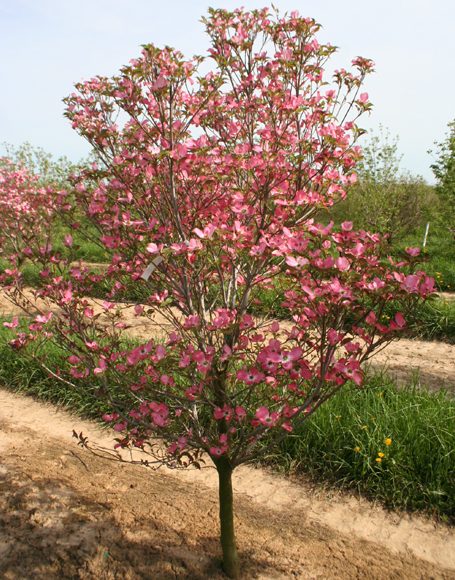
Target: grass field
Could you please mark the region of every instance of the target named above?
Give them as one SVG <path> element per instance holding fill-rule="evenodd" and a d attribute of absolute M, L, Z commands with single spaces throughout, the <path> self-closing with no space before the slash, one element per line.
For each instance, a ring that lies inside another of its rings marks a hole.
<path fill-rule="evenodd" d="M 364 388 L 347 387 L 322 407 L 305 423 L 301 430 L 293 434 L 282 443 L 278 454 L 269 458 L 272 465 L 287 473 L 306 473 L 318 481 L 323 480 L 342 487 L 353 489 L 382 502 L 389 507 L 428 511 L 455 521 L 455 401 L 441 391 L 434 394 L 411 385 L 399 389 L 386 375 L 370 375 Z"/>

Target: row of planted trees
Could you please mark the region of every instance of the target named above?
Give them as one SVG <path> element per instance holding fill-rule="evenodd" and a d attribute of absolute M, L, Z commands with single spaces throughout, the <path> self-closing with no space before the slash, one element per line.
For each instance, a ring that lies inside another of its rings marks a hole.
<path fill-rule="evenodd" d="M 9 262 L 0 279 L 6 294 L 27 316 L 6 323 L 18 332 L 11 345 L 42 361 L 58 380 L 90 385 L 111 404 L 112 412 L 104 416 L 118 434 L 118 445 L 139 447 L 151 454 L 150 463 L 180 466 L 210 458 L 219 475 L 220 523 L 224 571 L 233 578 L 241 574 L 234 533 L 232 472 L 282 440 L 349 381 L 362 387 L 362 361 L 405 329 L 407 313 L 433 291 L 433 281 L 417 268 L 418 250 L 410 247 L 398 260 L 386 256 L 387 246 L 378 234 L 355 230 L 349 219 L 335 229 L 333 222 L 320 224 L 314 216 L 348 196 L 360 158 L 358 118 L 371 107 L 361 82 L 373 68 L 372 61 L 357 56 L 350 71 L 338 70 L 329 85 L 323 70 L 335 48 L 318 42 L 316 22 L 293 13 L 283 18 L 265 9 L 251 12 L 212 10 L 204 21 L 210 44 L 206 56 L 186 60 L 179 51 L 149 45 L 114 78 L 97 77 L 76 86 L 76 92 L 66 99 L 67 115 L 75 129 L 91 143 L 95 161 L 73 178 L 72 188 L 44 190 L 25 172 L 3 162 L 0 175 L 1 219 L 10 225 L 2 229 L 2 252 Z M 129 341 L 116 298 L 131 284 L 139 289 L 135 315 L 152 318 L 157 330 L 138 344 Z M 285 322 L 252 315 L 252 305 L 279 276 L 288 280 L 283 307 L 289 313 Z M 111 260 L 103 273 L 75 260 L 78 251 L 74 239 L 85 237 L 102 246 Z M 54 342 L 67 353 L 67 364 L 55 369 L 45 357 L 44 341 Z M 33 290 L 24 282 L 23 267 L 31 261 L 39 270 L 39 284 Z M 385 314 L 385 305 L 393 299 L 401 307 L 391 318 Z M 110 294 L 96 300 L 100 282 L 108 285 Z"/>

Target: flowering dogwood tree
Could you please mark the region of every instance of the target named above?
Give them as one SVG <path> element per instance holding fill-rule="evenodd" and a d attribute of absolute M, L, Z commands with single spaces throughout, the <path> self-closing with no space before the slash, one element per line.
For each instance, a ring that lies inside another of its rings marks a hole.
<path fill-rule="evenodd" d="M 74 128 L 90 142 L 99 161 L 81 175 L 74 192 L 59 194 L 59 211 L 71 228 L 82 230 L 87 222 L 113 258 L 103 275 L 71 260 L 71 235 L 67 236 L 67 252 L 54 253 L 41 273 L 43 282 L 36 295 L 55 308 L 52 314 L 43 310 L 13 342 L 16 347 L 35 343 L 42 334 L 69 350 L 69 376 L 102 382 L 105 395 L 121 386 L 137 402 L 128 409 L 112 399 L 112 412 L 104 416 L 119 434 L 118 445 L 146 448 L 162 463 L 199 463 L 201 453 L 210 457 L 218 471 L 223 568 L 231 578 L 240 575 L 234 532 L 232 474 L 236 466 L 255 459 L 295 429 L 350 380 L 361 387 L 363 376 L 361 365 L 375 349 L 393 339 L 406 326 L 406 312 L 433 290 L 432 280 L 413 267 L 418 251 L 412 248 L 400 262 L 384 258 L 379 235 L 354 231 L 352 222 L 319 224 L 313 216 L 343 198 L 355 178 L 355 167 L 361 153 L 355 142 L 361 131 L 355 122 L 370 106 L 367 93 L 361 92 L 362 79 L 374 68 L 370 59 L 355 58 L 352 71 L 338 70 L 329 85 L 323 71 L 335 48 L 318 42 L 316 21 L 292 13 L 282 18 L 265 9 L 251 12 L 212 10 L 204 21 L 211 44 L 207 57 L 185 60 L 180 52 L 149 45 L 114 78 L 97 77 L 77 85 L 77 91 L 67 99 L 67 114 Z M 113 301 L 133 285 L 137 291 L 136 315 L 152 318 L 158 331 L 134 346 L 124 341 L 125 323 Z M 272 287 L 275 280 L 284 280 L 286 320 L 276 321 L 265 312 L 252 316 L 264 288 Z M 3 277 L 12 300 L 29 309 L 19 267 Z M 110 286 L 107 300 L 96 302 L 88 297 L 102 280 Z M 392 320 L 384 315 L 384 306 L 392 299 L 402 304 Z M 208 73 L 198 73 L 206 61 L 213 63 Z M 26 256 L 36 250 L 26 247 Z"/>
<path fill-rule="evenodd" d="M 14 163 L 8 158 L 0 158 L 0 256 L 6 257 L 14 264 L 21 264 L 25 258 L 30 257 L 37 253 L 45 254 L 50 236 L 49 223 L 54 211 L 54 199 L 52 190 L 40 185 L 38 176 L 30 173 L 27 169 Z"/>

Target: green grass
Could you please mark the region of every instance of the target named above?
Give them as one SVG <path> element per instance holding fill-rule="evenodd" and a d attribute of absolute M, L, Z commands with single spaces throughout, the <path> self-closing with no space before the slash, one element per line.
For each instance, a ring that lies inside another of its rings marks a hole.
<path fill-rule="evenodd" d="M 455 345 L 455 300 L 432 300 L 423 304 L 415 314 L 411 334 L 425 340 L 438 340 L 450 343 Z"/>
<path fill-rule="evenodd" d="M 353 489 L 392 508 L 424 511 L 455 522 L 455 401 L 443 392 L 433 393 L 411 386 L 398 389 L 391 379 L 381 375 L 373 375 L 368 378 L 365 388 L 346 387 L 316 412 L 302 427 L 283 442 L 278 453 L 268 458 L 270 463 L 286 473 L 305 473 L 317 481 L 324 481 L 346 488 Z"/>
<path fill-rule="evenodd" d="M 354 489 L 393 508 L 425 511 L 449 521 L 455 521 L 455 401 L 443 392 L 431 393 L 411 386 L 398 389 L 392 381 L 382 374 L 369 376 L 363 389 L 346 386 L 339 394 L 324 405 L 296 432 L 290 435 L 282 444 L 278 452 L 268 456 L 265 462 L 286 473 L 304 473 L 320 483 Z M 7 343 L 12 333 L 0 326 L 0 383 L 13 390 L 66 406 L 84 417 L 96 419 L 111 408 L 100 393 L 103 384 L 96 384 L 95 379 L 75 381 L 76 388 L 55 380 L 34 361 L 12 350 Z M 67 354 L 58 347 L 49 343 L 44 347 L 52 369 L 64 364 Z M 109 390 L 120 406 L 128 410 L 134 405 L 125 387 L 115 387 Z M 381 463 L 376 461 L 379 452 L 384 453 Z M 387 438 L 391 438 L 391 445 L 386 445 Z"/>
<path fill-rule="evenodd" d="M 430 224 L 430 228 L 426 246 L 423 253 L 424 261 L 422 268 L 431 276 L 435 278 L 436 284 L 439 291 L 455 292 L 455 241 L 453 235 L 449 232 L 447 228 L 433 228 Z M 421 247 L 423 235 L 420 231 L 417 235 L 408 236 L 399 243 L 398 247 L 402 249 L 406 247 L 415 246 Z"/>
<path fill-rule="evenodd" d="M 407 316 L 407 326 L 404 337 L 416 338 L 422 340 L 436 340 L 445 342 L 455 344 L 455 301 L 436 298 L 431 298 L 425 302 L 421 303 L 411 312 Z M 388 317 L 392 319 L 400 308 L 399 302 L 391 302 L 387 303 L 383 313 Z"/>
<path fill-rule="evenodd" d="M 92 374 L 90 380 L 70 379 L 74 386 L 53 378 L 40 364 L 35 358 L 27 355 L 27 349 L 19 352 L 12 349 L 8 343 L 14 333 L 4 327 L 0 318 L 0 384 L 14 391 L 19 392 L 66 407 L 85 418 L 99 419 L 103 413 L 111 411 L 112 407 L 105 396 L 105 386 L 101 380 L 97 380 Z M 68 368 L 67 359 L 70 353 L 51 342 L 47 342 L 40 351 L 51 370 Z M 109 385 L 109 396 L 116 401 L 119 405 L 129 410 L 133 407 L 135 400 L 128 391 L 122 387 Z M 135 346 L 132 340 L 129 346 Z"/>

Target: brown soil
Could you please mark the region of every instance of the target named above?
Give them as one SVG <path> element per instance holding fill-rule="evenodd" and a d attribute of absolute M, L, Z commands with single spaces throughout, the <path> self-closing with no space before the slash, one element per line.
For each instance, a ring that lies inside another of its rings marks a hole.
<path fill-rule="evenodd" d="M 0 389 L 0 577 L 7 579 L 173 579 L 222 579 L 217 560 L 219 556 L 216 479 L 213 469 L 178 471 L 162 470 L 158 472 L 101 457 L 77 446 L 71 430 L 81 431 L 93 442 L 111 448 L 111 437 L 95 425 L 23 396 Z M 389 513 L 363 500 L 313 489 L 258 469 L 239 468 L 235 479 L 237 532 L 245 578 L 278 579 L 296 578 L 309 579 L 455 579 L 455 530 L 426 519 Z"/>
<path fill-rule="evenodd" d="M 455 292 L 438 292 L 438 297 L 446 301 L 450 301 L 455 300 Z"/>

